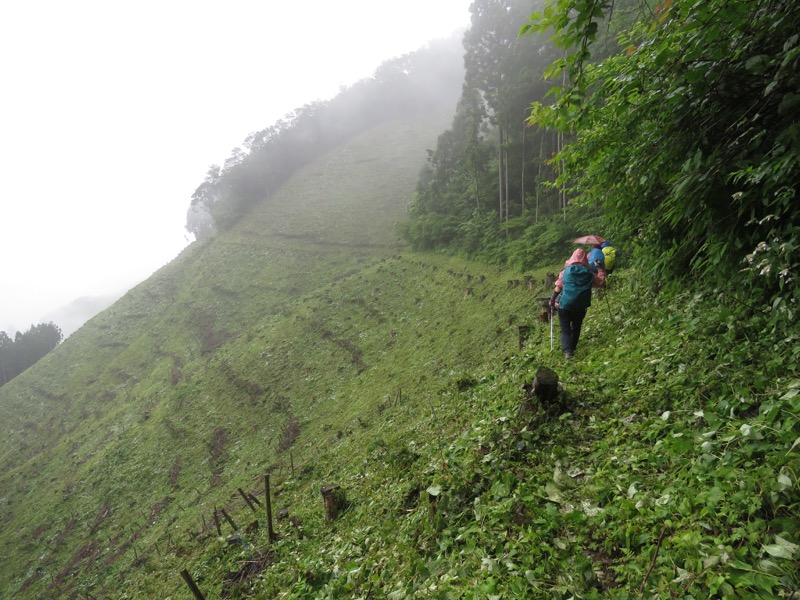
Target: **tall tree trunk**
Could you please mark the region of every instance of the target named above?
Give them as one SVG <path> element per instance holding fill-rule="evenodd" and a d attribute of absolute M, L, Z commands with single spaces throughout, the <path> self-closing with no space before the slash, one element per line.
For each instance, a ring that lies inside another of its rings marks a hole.
<path fill-rule="evenodd" d="M 564 220 L 566 220 L 567 197 L 566 192 L 562 184 L 559 189 L 560 206 L 563 212 Z M 557 151 L 560 155 L 563 149 L 563 133 L 559 132 L 558 135 L 557 142 L 558 146 Z M 559 165 L 560 173 L 563 173 L 563 169 L 564 165 L 563 159 L 559 159 Z"/>
<path fill-rule="evenodd" d="M 499 206 L 499 217 L 501 223 L 504 219 L 504 199 L 503 194 L 504 190 L 503 185 L 503 131 L 502 126 L 498 126 L 499 143 L 498 148 L 498 184 Z"/>
<path fill-rule="evenodd" d="M 479 195 L 478 174 L 477 169 L 473 169 L 473 179 L 476 201 L 476 209 L 480 211 Z"/>
<path fill-rule="evenodd" d="M 540 194 L 542 186 L 542 167 L 544 163 L 544 158 L 543 153 L 545 138 L 545 131 L 540 129 L 539 131 L 540 135 L 540 146 L 538 166 L 538 172 L 536 182 L 536 199 L 535 218 L 535 222 L 538 222 L 539 216 L 540 198 Z"/>
<path fill-rule="evenodd" d="M 508 221 L 510 216 L 510 191 L 508 171 L 508 165 L 509 161 L 508 154 L 508 150 L 507 147 L 504 151 L 504 180 L 505 190 L 504 194 L 505 202 L 505 220 Z"/>
<path fill-rule="evenodd" d="M 508 171 L 508 141 L 510 137 L 508 123 L 508 119 L 506 116 L 504 125 L 506 142 L 503 150 L 504 154 L 504 171 L 503 176 L 505 189 L 504 193 L 505 205 L 505 220 L 508 221 L 510 214 L 510 198 L 509 200 L 510 193 L 510 189 Z M 508 231 L 506 231 L 506 235 L 508 235 Z"/>
<path fill-rule="evenodd" d="M 560 190 L 561 201 L 563 209 L 564 220 L 566 220 L 566 216 L 567 198 L 566 191 L 562 186 Z M 559 132 L 558 139 L 558 152 L 560 157 L 563 148 L 564 139 L 563 137 L 563 133 Z M 566 88 L 567 69 L 562 70 L 562 89 Z M 563 173 L 564 162 L 562 158 L 560 161 L 560 173 Z"/>
<path fill-rule="evenodd" d="M 526 127 L 525 122 L 523 119 L 522 130 L 522 136 L 521 159 L 521 173 L 520 180 L 521 196 L 520 194 L 521 202 L 521 214 L 524 215 L 525 213 L 525 139 Z"/>

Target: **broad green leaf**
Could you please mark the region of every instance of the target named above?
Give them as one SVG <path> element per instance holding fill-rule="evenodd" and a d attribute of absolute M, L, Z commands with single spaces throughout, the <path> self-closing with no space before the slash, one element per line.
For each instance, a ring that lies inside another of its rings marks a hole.
<path fill-rule="evenodd" d="M 747 60 L 745 64 L 745 68 L 750 72 L 756 74 L 760 74 L 764 72 L 768 67 L 770 62 L 769 57 L 762 55 L 758 55 L 752 57 Z"/>
<path fill-rule="evenodd" d="M 692 575 L 688 570 L 678 567 L 677 570 L 678 576 L 671 581 L 674 583 L 678 583 L 691 579 Z"/>
<path fill-rule="evenodd" d="M 776 544 L 777 544 L 789 550 L 794 555 L 800 548 L 798 544 L 791 542 L 780 536 L 776 534 L 775 538 Z"/>
<path fill-rule="evenodd" d="M 754 568 L 748 564 L 738 560 L 732 560 L 729 564 L 731 568 L 743 571 L 750 571 Z"/>
<path fill-rule="evenodd" d="M 780 568 L 778 564 L 768 559 L 763 559 L 758 564 L 758 569 L 767 573 L 774 573 L 779 572 Z"/>
<path fill-rule="evenodd" d="M 554 502 L 558 503 L 562 503 L 564 500 L 561 489 L 553 482 L 549 482 L 545 484 L 545 492 L 548 499 Z"/>
<path fill-rule="evenodd" d="M 786 115 L 792 113 L 800 104 L 800 94 L 789 93 L 784 95 L 780 104 L 778 111 L 779 115 Z"/>
<path fill-rule="evenodd" d="M 794 388 L 791 389 L 781 396 L 781 400 L 782 399 L 786 400 L 791 399 L 800 394 L 800 389 Z"/>
<path fill-rule="evenodd" d="M 798 549 L 798 545 L 790 542 L 776 535 L 775 544 L 764 545 L 763 549 L 768 555 L 778 558 L 793 559 Z"/>

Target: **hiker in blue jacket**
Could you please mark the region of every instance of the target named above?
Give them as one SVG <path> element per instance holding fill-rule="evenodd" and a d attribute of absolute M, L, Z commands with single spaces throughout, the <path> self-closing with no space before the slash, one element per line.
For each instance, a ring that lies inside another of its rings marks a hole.
<path fill-rule="evenodd" d="M 605 283 L 605 271 L 603 265 L 598 259 L 595 263 L 596 273 L 590 269 L 585 250 L 578 248 L 565 263 L 565 267 L 558 276 L 550 302 L 551 306 L 558 308 L 559 321 L 561 330 L 561 341 L 562 349 L 566 358 L 572 358 L 579 340 L 582 323 L 587 310 L 591 303 L 592 288 L 601 288 Z"/>
<path fill-rule="evenodd" d="M 590 269 L 593 273 L 597 273 L 598 269 L 597 264 L 598 260 L 602 265 L 602 266 L 605 271 L 605 255 L 602 249 L 600 244 L 594 244 L 588 255 L 588 264 Z"/>

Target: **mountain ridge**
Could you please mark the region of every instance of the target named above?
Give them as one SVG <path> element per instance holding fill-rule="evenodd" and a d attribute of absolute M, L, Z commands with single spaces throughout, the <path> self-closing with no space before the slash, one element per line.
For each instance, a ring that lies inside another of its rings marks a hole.
<path fill-rule="evenodd" d="M 178 489 L 214 489 L 235 460 L 229 441 L 252 435 L 251 428 L 230 417 L 246 409 L 279 416 L 267 436 L 275 446 L 292 419 L 298 420 L 301 405 L 318 403 L 294 399 L 307 385 L 272 389 L 270 374 L 280 379 L 280 370 L 313 369 L 291 348 L 297 321 L 285 323 L 295 301 L 338 305 L 332 290 L 344 281 L 361 278 L 364 268 L 377 269 L 399 249 L 391 232 L 405 205 L 396 199 L 409 196 L 433 133 L 445 126 L 448 114 L 433 118 L 383 126 L 362 136 L 298 173 L 299 191 L 291 186 L 227 234 L 192 244 L 170 263 L 91 320 L 42 361 L 3 389 L 1 397 L 7 415 L 0 461 L 7 475 L 2 478 L 4 503 L 17 526 L 2 542 L 19 563 L 2 577 L 2 587 L 35 597 L 54 587 L 77 595 L 76 581 L 99 580 L 101 590 L 113 580 L 98 574 L 97 566 L 129 561 L 151 528 L 141 522 L 142 511 L 159 515 L 170 511 Z M 329 348 L 337 370 L 358 375 L 358 354 L 367 354 L 352 337 L 312 318 L 303 328 Z M 335 190 L 334 185 L 318 185 L 324 172 L 343 185 L 325 213 L 319 190 Z M 153 475 L 163 482 L 135 495 L 132 491 Z M 158 458 L 152 451 L 179 442 L 173 456 Z M 207 412 L 200 422 L 186 415 L 191 404 Z M 380 162 L 376 157 L 381 137 L 391 149 Z M 351 299 L 351 304 L 370 313 L 368 298 Z M 96 532 L 107 530 L 105 550 L 97 543 Z M 51 548 L 41 560 L 33 559 L 42 543 Z M 275 349 L 247 349 L 274 339 Z M 359 176 L 343 176 L 358 164 L 363 168 Z M 301 205 L 316 202 L 314 217 Z M 276 366 L 263 369 L 277 349 Z M 125 524 L 128 511 L 133 515 L 134 529 Z M 370 159 L 352 162 L 348 152 Z M 202 374 L 207 369 L 218 374 L 209 379 Z M 287 413 L 287 403 L 300 405 Z M 304 425 L 318 430 L 325 424 Z M 31 505 L 30 493 L 40 499 Z"/>
<path fill-rule="evenodd" d="M 431 139 L 449 116 L 388 124 L 309 165 L 229 232 L 196 243 L 93 320 L 43 360 L 0 390 L 4 418 L 0 445 L 0 544 L 8 558 L 0 569 L 1 593 L 13 598 L 186 598 L 185 572 L 207 595 L 237 598 L 297 597 L 488 598 L 794 597 L 800 589 L 797 562 L 800 385 L 796 327 L 767 307 L 748 306 L 707 285 L 660 285 L 642 274 L 635 262 L 620 265 L 588 312 L 575 360 L 564 359 L 536 300 L 550 293 L 543 282 L 560 264 L 541 264 L 525 274 L 448 255 L 409 253 L 392 234 Z M 560 375 L 559 396 L 553 404 L 535 401 L 530 386 L 540 365 Z M 264 511 L 265 476 L 270 475 L 277 538 L 269 539 Z M 339 486 L 339 519 L 325 519 L 322 486 Z"/>

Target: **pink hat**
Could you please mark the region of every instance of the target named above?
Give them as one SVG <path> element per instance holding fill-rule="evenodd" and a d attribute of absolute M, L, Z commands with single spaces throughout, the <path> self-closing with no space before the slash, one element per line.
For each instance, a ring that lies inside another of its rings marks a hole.
<path fill-rule="evenodd" d="M 579 264 L 588 267 L 588 263 L 586 251 L 581 248 L 579 248 L 574 251 L 572 255 L 565 263 L 565 267 L 570 265 Z"/>

